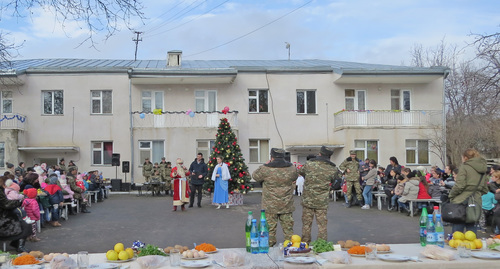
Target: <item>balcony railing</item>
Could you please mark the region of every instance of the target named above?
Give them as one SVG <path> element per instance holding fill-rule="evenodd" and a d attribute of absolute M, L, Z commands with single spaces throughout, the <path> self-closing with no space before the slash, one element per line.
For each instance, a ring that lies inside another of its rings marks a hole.
<path fill-rule="evenodd" d="M 24 115 L 15 113 L 13 114 L 0 114 L 0 129 L 5 130 L 20 130 L 25 131 L 27 126 L 27 117 Z"/>
<path fill-rule="evenodd" d="M 133 127 L 136 128 L 217 128 L 220 123 L 220 119 L 225 118 L 226 117 L 232 128 L 237 128 L 238 124 L 237 111 L 231 111 L 226 114 L 218 112 L 193 112 L 189 113 L 184 111 L 164 111 L 155 115 L 151 112 L 132 112 L 133 120 Z"/>
<path fill-rule="evenodd" d="M 438 110 L 419 110 L 405 111 L 365 110 L 363 111 L 342 111 L 335 113 L 334 120 L 335 129 L 339 129 L 353 127 L 392 127 L 396 128 L 400 127 L 405 128 L 432 127 L 442 125 L 442 111 Z"/>

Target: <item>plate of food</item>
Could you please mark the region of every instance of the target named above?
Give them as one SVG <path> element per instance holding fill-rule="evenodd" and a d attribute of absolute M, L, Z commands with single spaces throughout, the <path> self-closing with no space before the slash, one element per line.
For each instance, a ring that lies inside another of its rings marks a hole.
<path fill-rule="evenodd" d="M 35 269 L 42 268 L 42 266 L 39 262 L 38 264 L 19 265 L 12 266 L 11 268 L 18 269 Z"/>
<path fill-rule="evenodd" d="M 132 261 L 136 259 L 135 257 L 130 259 L 124 260 L 108 260 L 107 258 L 106 262 L 115 263 L 123 263 Z"/>
<path fill-rule="evenodd" d="M 214 253 L 218 252 L 218 250 L 213 244 L 207 243 L 201 243 L 203 244 L 196 245 L 195 250 L 199 251 L 203 251 L 208 254 Z"/>
<path fill-rule="evenodd" d="M 300 264 L 310 264 L 316 262 L 316 258 L 312 257 L 288 257 L 284 259 L 286 262 Z"/>
<path fill-rule="evenodd" d="M 212 251 L 205 252 L 206 254 L 210 254 L 218 252 L 219 251 L 216 247 L 216 249 Z"/>
<path fill-rule="evenodd" d="M 208 256 L 205 256 L 201 257 L 195 257 L 191 258 L 185 257 L 181 257 L 181 259 L 188 260 L 199 260 L 208 258 Z"/>
<path fill-rule="evenodd" d="M 180 263 L 181 268 L 182 267 L 193 268 L 202 268 L 207 267 L 212 265 L 212 262 L 207 260 L 203 261 L 200 260 L 196 261 L 184 261 Z"/>
<path fill-rule="evenodd" d="M 401 262 L 410 261 L 411 259 L 411 257 L 403 255 L 389 254 L 380 254 L 382 255 L 377 255 L 377 258 L 384 261 L 393 262 Z"/>
<path fill-rule="evenodd" d="M 479 252 L 475 253 L 472 253 L 471 256 L 475 258 L 482 259 L 500 259 L 500 253 L 488 252 Z"/>
<path fill-rule="evenodd" d="M 300 249 L 294 248 L 290 248 L 289 251 L 290 254 L 298 254 L 309 253 L 311 250 L 311 248 Z"/>

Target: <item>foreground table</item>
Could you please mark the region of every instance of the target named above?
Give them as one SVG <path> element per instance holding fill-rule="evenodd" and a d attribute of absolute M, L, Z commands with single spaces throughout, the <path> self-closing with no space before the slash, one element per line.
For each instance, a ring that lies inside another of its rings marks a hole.
<path fill-rule="evenodd" d="M 460 268 L 500 268 L 500 260 L 489 260 L 472 258 L 462 258 L 452 261 L 432 260 L 424 257 L 419 253 L 424 249 L 418 244 L 391 244 L 392 254 L 411 256 L 418 256 L 423 262 L 416 262 L 412 261 L 404 262 L 388 262 L 380 260 L 373 260 L 369 261 L 362 257 L 352 257 L 352 264 L 334 264 L 327 261 L 321 265 L 316 263 L 310 264 L 294 264 L 286 262 L 276 262 L 271 258 L 271 254 L 246 254 L 246 265 L 237 268 L 254 268 L 258 269 L 263 268 L 298 268 L 369 268 L 423 268 L 427 269 L 438 268 L 451 268 L 455 269 Z M 209 254 L 206 260 L 210 261 L 214 260 L 218 262 L 222 263 L 224 254 L 233 251 L 243 252 L 243 249 L 220 249 L 217 253 Z M 106 263 L 105 253 L 89 254 L 90 264 Z M 142 269 L 136 259 L 133 261 L 120 264 L 128 267 L 131 269 Z M 163 268 L 172 268 L 167 257 Z M 223 267 L 213 264 L 207 268 L 221 268 Z M 482 250 L 480 251 L 495 252 L 490 250 Z M 70 256 L 76 260 L 76 255 Z M 51 268 L 47 263 L 46 268 Z M 316 258 L 321 259 L 318 255 Z"/>

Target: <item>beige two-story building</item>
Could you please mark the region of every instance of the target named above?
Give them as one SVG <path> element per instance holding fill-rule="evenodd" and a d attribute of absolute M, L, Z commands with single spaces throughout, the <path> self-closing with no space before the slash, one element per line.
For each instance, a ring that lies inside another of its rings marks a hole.
<path fill-rule="evenodd" d="M 37 59 L 14 61 L 9 65 L 3 63 L 1 75 L 0 168 L 5 169 L 5 162 L 17 163 L 23 161 L 29 166 L 38 163 L 56 164 L 60 159 L 74 160 L 81 171 L 101 170 L 107 178 L 119 178 L 138 183 L 142 183 L 141 166 L 147 156 L 157 163 L 164 157 L 173 163 L 178 156 L 190 163 L 200 151 L 207 156 L 212 148 L 220 119 L 226 116 L 237 135 L 239 144 L 251 172 L 267 161 L 271 147 L 285 148 L 290 154 L 291 161 L 304 163 L 308 155 L 317 153 L 323 144 L 336 149 L 331 160 L 338 164 L 348 156 L 349 149 L 357 150 L 359 158 L 374 158 L 382 165 L 387 166 L 389 157 L 396 156 L 401 164 L 409 167 L 437 165 L 442 166 L 443 112 L 443 87 L 448 69 L 443 67 L 423 68 L 318 60 L 237 60 L 183 61 L 181 51 L 170 51 L 166 60 Z M 124 174 L 121 168 L 112 166 L 112 154 L 120 154 L 120 162 L 130 161 L 130 173 Z M 227 115 L 220 112 L 227 106 L 231 110 Z"/>

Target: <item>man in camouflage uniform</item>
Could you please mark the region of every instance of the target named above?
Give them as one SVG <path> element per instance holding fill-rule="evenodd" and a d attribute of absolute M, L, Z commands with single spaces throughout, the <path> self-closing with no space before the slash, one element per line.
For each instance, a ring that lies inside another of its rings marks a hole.
<path fill-rule="evenodd" d="M 150 177 L 152 176 L 153 172 L 153 165 L 149 160 L 149 158 L 146 158 L 142 168 L 142 175 L 144 176 L 145 182 L 149 183 Z"/>
<path fill-rule="evenodd" d="M 356 156 L 356 152 L 352 149 L 350 152 L 350 157 L 346 158 L 338 168 L 345 173 L 345 177 L 347 188 L 347 197 L 348 201 L 346 207 L 350 208 L 353 202 L 352 192 L 353 185 L 355 189 L 358 201 L 362 202 L 362 193 L 361 186 L 359 182 L 359 160 Z"/>
<path fill-rule="evenodd" d="M 165 195 L 168 195 L 169 191 L 171 188 L 171 182 L 170 184 L 171 179 L 170 176 L 171 168 L 167 169 L 167 165 L 168 167 L 170 164 L 170 162 L 166 162 L 165 157 L 162 157 L 160 164 L 159 162 L 161 180 L 163 183 L 163 190 L 165 190 Z"/>
<path fill-rule="evenodd" d="M 285 161 L 285 150 L 273 148 L 271 151 L 271 161 L 261 166 L 253 172 L 252 177 L 258 182 L 262 182 L 263 186 L 262 197 L 262 207 L 266 212 L 266 217 L 269 228 L 269 247 L 276 245 L 276 233 L 278 221 L 280 221 L 283 231 L 285 239 L 290 239 L 293 234 L 293 229 L 294 221 L 291 213 L 295 210 L 293 200 L 293 193 L 295 186 L 294 182 L 298 176 L 296 168 L 289 162 Z"/>
<path fill-rule="evenodd" d="M 74 192 L 73 197 L 75 199 L 79 200 L 80 207 L 82 213 L 90 213 L 90 212 L 86 207 L 87 204 L 83 201 L 84 190 L 83 190 L 79 187 L 76 184 L 76 178 L 78 170 L 74 167 L 76 166 L 72 166 L 68 168 L 68 174 L 66 177 L 67 181 L 67 185 L 69 185 L 71 190 Z M 73 210 L 72 206 L 70 210 Z M 72 212 L 73 214 L 76 212 Z"/>
<path fill-rule="evenodd" d="M 330 184 L 338 171 L 336 165 L 330 161 L 330 156 L 334 153 L 323 145 L 318 156 L 307 161 L 305 165 L 299 170 L 299 174 L 305 177 L 302 199 L 303 212 L 302 219 L 302 241 L 309 243 L 311 242 L 311 227 L 315 215 L 318 228 L 318 237 L 327 241 L 327 214 L 329 199 Z"/>

